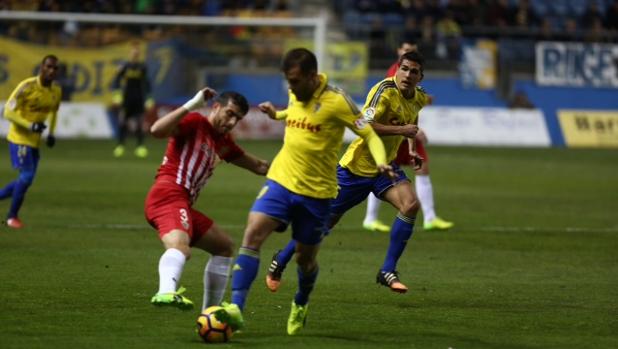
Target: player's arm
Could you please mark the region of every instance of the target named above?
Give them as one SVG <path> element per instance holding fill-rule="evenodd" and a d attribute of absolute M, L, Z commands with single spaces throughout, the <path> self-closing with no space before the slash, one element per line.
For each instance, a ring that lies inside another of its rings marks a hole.
<path fill-rule="evenodd" d="M 151 94 L 152 90 L 152 88 L 148 74 L 147 66 L 146 66 L 144 62 L 142 70 L 143 69 L 142 75 L 143 79 L 142 81 L 144 94 L 145 97 L 144 100 L 144 107 L 147 111 L 148 110 L 154 107 L 155 103 L 154 99 Z"/>
<path fill-rule="evenodd" d="M 277 120 L 281 120 L 286 118 L 287 116 L 287 109 L 278 111 L 276 109 L 270 101 L 259 103 L 258 107 L 262 112 L 268 115 L 270 119 Z"/>
<path fill-rule="evenodd" d="M 216 91 L 208 87 L 207 87 L 199 91 L 192 99 L 188 101 L 182 106 L 167 114 L 159 119 L 151 126 L 150 131 L 153 136 L 157 138 L 166 138 L 175 135 L 178 130 L 178 125 L 182 118 L 191 112 L 204 106 L 207 101 L 216 95 Z"/>
<path fill-rule="evenodd" d="M 44 123 L 40 122 L 32 122 L 26 119 L 22 114 L 22 109 L 25 99 L 26 89 L 29 83 L 24 81 L 18 85 L 16 89 L 12 93 L 6 103 L 4 110 L 4 115 L 6 119 L 21 127 L 31 130 L 38 133 L 42 132 L 46 127 Z"/>
<path fill-rule="evenodd" d="M 57 122 L 57 115 L 59 108 L 62 94 L 60 88 L 58 87 L 57 103 L 53 111 L 49 114 L 48 118 L 49 124 L 49 132 L 47 136 L 46 143 L 49 148 L 54 147 L 56 142 L 54 134 Z"/>
<path fill-rule="evenodd" d="M 229 162 L 235 165 L 242 168 L 246 169 L 256 174 L 261 175 L 265 175 L 268 171 L 270 165 L 268 161 L 258 158 L 253 155 L 248 153 L 244 153 L 244 154 L 237 158 Z"/>
<path fill-rule="evenodd" d="M 374 131 L 365 117 L 360 112 L 349 96 L 344 95 L 344 106 L 340 113 L 337 113 L 346 126 L 365 141 L 378 169 L 381 173 L 386 174 L 389 178 L 394 179 L 396 176 L 391 166 L 387 164 L 384 146 L 380 138 Z"/>
<path fill-rule="evenodd" d="M 417 125 L 412 124 L 400 125 L 385 125 L 375 121 L 371 123 L 372 127 L 377 134 L 381 136 L 394 135 L 398 135 L 403 136 L 409 138 L 414 138 L 418 132 L 419 129 Z"/>
<path fill-rule="evenodd" d="M 373 91 L 368 95 L 366 104 L 363 110 L 363 117 L 369 122 L 376 133 L 380 136 L 387 136 L 396 135 L 411 138 L 415 136 L 418 130 L 417 126 L 412 124 L 402 125 L 386 125 L 386 116 L 390 108 L 390 102 L 388 94 L 388 90 L 380 89 L 378 87 L 377 91 Z"/>
<path fill-rule="evenodd" d="M 112 104 L 117 106 L 122 104 L 123 100 L 122 83 L 126 70 L 127 65 L 124 62 L 116 74 L 112 83 Z"/>

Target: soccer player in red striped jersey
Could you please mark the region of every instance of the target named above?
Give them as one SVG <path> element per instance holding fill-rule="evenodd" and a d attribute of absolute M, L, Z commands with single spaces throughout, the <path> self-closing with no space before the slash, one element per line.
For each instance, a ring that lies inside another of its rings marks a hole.
<path fill-rule="evenodd" d="M 234 92 L 225 92 L 219 95 L 212 89 L 207 87 L 201 90 L 190 100 L 182 106 L 162 117 L 153 124 L 150 131 L 155 138 L 169 138 L 166 152 L 145 202 L 145 216 L 149 223 L 158 231 L 165 250 L 159 261 L 159 289 L 151 301 L 154 305 L 171 305 L 183 309 L 193 308 L 193 302 L 183 295 L 184 290 L 179 283 L 185 263 L 191 256 L 191 247 L 202 249 L 212 255 L 205 267 L 204 274 L 204 292 L 202 308 L 221 303 L 229 278 L 233 252 L 233 244 L 230 236 L 205 215 L 192 207 L 196 201 L 201 190 L 212 174 L 220 158 L 259 175 L 266 175 L 270 163 L 243 151 L 234 141 L 229 133 L 248 111 L 248 104 L 244 96 Z M 194 111 L 205 106 L 209 99 L 214 99 L 210 113 L 206 116 Z"/>

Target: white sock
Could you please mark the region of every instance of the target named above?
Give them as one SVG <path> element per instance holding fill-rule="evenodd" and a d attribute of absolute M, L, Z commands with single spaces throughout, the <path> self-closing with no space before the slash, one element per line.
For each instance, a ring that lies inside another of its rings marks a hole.
<path fill-rule="evenodd" d="M 434 208 L 433 190 L 430 178 L 428 175 L 416 175 L 415 180 L 415 186 L 416 190 L 421 206 L 423 212 L 424 222 L 427 223 L 433 220 L 436 216 Z"/>
<path fill-rule="evenodd" d="M 159 263 L 159 294 L 164 293 L 176 292 L 180 280 L 186 259 L 185 255 L 179 249 L 170 248 L 165 251 L 161 257 Z"/>
<path fill-rule="evenodd" d="M 368 224 L 373 222 L 378 219 L 381 200 L 376 197 L 373 193 L 370 193 L 368 197 L 367 198 L 367 206 L 366 215 L 364 219 L 363 224 Z"/>
<path fill-rule="evenodd" d="M 220 305 L 223 299 L 226 288 L 230 277 L 230 273 L 233 262 L 233 257 L 212 256 L 206 265 L 204 271 L 204 292 L 202 309 L 215 305 Z"/>

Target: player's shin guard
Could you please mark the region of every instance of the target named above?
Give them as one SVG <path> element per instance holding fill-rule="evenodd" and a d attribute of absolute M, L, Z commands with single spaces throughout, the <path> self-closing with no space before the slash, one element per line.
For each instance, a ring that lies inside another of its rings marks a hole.
<path fill-rule="evenodd" d="M 232 257 L 216 256 L 217 255 L 211 257 L 206 266 L 204 272 L 204 292 L 202 309 L 205 309 L 211 306 L 220 304 L 223 299 L 229 278 L 230 271 L 233 261 Z"/>
<path fill-rule="evenodd" d="M 243 311 L 248 292 L 257 275 L 259 266 L 259 251 L 244 247 L 239 248 L 239 254 L 233 267 L 232 282 L 232 297 L 231 299 L 232 303 L 237 305 Z"/>
<path fill-rule="evenodd" d="M 307 304 L 309 299 L 309 296 L 313 289 L 318 276 L 319 268 L 317 267 L 313 271 L 306 273 L 302 271 L 299 266 L 297 270 L 298 276 L 298 290 L 295 296 L 295 304 L 303 306 Z"/>
<path fill-rule="evenodd" d="M 396 268 L 397 262 L 401 256 L 406 246 L 407 242 L 412 235 L 415 221 L 415 217 L 407 217 L 400 213 L 399 212 L 391 228 L 390 241 L 385 260 L 381 270 L 384 271 L 394 271 Z"/>

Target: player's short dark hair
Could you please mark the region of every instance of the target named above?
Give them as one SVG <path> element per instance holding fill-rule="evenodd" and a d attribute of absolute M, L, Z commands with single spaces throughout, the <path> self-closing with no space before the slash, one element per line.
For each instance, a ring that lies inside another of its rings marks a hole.
<path fill-rule="evenodd" d="M 418 63 L 420 66 L 421 73 L 424 69 L 424 64 L 425 60 L 421 53 L 417 51 L 411 51 L 404 54 L 399 58 L 398 65 L 400 66 L 403 61 L 403 60 L 407 60 Z"/>
<path fill-rule="evenodd" d="M 47 54 L 49 55 L 44 56 L 41 62 L 41 64 L 45 64 L 45 62 L 49 59 L 57 61 L 59 60 L 58 57 L 52 54 Z"/>
<path fill-rule="evenodd" d="M 284 73 L 296 66 L 298 66 L 303 74 L 317 72 L 317 68 L 318 68 L 316 56 L 309 50 L 305 48 L 294 48 L 286 53 L 283 59 L 281 68 Z"/>
<path fill-rule="evenodd" d="M 220 105 L 224 106 L 228 104 L 230 100 L 237 106 L 239 107 L 242 115 L 246 115 L 249 109 L 249 105 L 247 100 L 242 94 L 232 91 L 227 91 L 222 93 L 221 93 L 215 98 L 215 102 L 219 103 Z"/>

